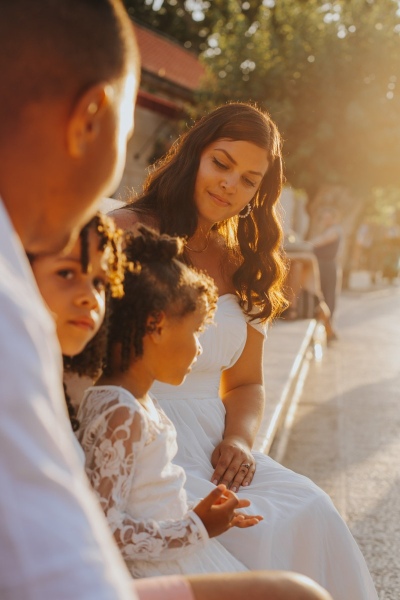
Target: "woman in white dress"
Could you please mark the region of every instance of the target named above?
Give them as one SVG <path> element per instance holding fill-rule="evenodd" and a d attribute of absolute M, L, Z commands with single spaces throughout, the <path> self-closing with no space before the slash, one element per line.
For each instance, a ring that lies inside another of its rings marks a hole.
<path fill-rule="evenodd" d="M 251 508 L 265 518 L 257 527 L 243 532 L 229 531 L 220 538 L 225 547 L 250 569 L 287 569 L 306 574 L 328 589 L 336 600 L 377 600 L 376 592 L 363 557 L 346 525 L 325 493 L 308 479 L 286 469 L 261 453 L 251 452 L 262 414 L 264 401 L 262 355 L 266 323 L 274 317 L 284 305 L 281 289 L 285 271 L 281 251 L 282 232 L 275 211 L 282 184 L 281 140 L 276 127 L 267 114 L 248 104 L 232 103 L 218 108 L 203 118 L 177 142 L 149 175 L 140 198 L 112 214 L 121 227 L 132 230 L 138 222 L 147 223 L 165 233 L 187 236 L 186 260 L 209 274 L 215 281 L 219 291 L 216 326 L 209 328 L 202 340 L 204 352 L 183 385 L 177 388 L 156 384 L 152 391 L 177 429 L 178 451 L 175 461 L 185 469 L 187 477 L 186 489 L 190 498 L 205 496 L 216 483 L 224 483 L 232 490 L 251 499 Z"/>

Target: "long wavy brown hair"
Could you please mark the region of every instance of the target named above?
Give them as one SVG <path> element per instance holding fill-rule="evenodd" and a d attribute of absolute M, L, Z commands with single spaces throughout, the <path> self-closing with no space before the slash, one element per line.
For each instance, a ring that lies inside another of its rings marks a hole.
<path fill-rule="evenodd" d="M 125 207 L 156 219 L 161 233 L 190 237 L 196 232 L 198 219 L 194 196 L 195 183 L 202 153 L 208 145 L 219 139 L 250 142 L 267 151 L 269 162 L 269 167 L 251 203 L 254 210 L 246 218 L 240 219 L 236 216 L 213 226 L 223 236 L 226 246 L 237 266 L 233 276 L 233 283 L 242 308 L 250 317 L 266 321 L 279 314 L 287 304 L 282 291 L 286 270 L 286 265 L 282 251 L 282 229 L 276 213 L 276 205 L 281 192 L 283 180 L 282 143 L 278 129 L 267 113 L 250 104 L 244 103 L 231 103 L 219 107 L 200 119 L 195 125 L 178 139 L 165 156 L 156 163 L 145 181 L 142 195 L 134 199 Z"/>

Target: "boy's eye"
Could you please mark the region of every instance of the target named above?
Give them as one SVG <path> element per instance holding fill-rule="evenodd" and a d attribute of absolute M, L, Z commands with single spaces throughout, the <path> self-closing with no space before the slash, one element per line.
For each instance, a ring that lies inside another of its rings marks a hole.
<path fill-rule="evenodd" d="M 74 273 L 73 270 L 69 269 L 59 269 L 61 270 L 57 271 L 57 275 L 64 279 L 69 280 L 73 278 L 74 277 Z"/>

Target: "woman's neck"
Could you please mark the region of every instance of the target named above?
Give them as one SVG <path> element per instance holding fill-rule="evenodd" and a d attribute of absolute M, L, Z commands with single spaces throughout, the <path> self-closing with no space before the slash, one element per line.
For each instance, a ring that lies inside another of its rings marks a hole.
<path fill-rule="evenodd" d="M 198 224 L 195 232 L 187 241 L 186 247 L 189 252 L 200 253 L 205 252 L 208 248 L 210 243 L 210 239 L 212 234 L 212 228 L 214 224 L 203 220 L 199 216 L 198 220 Z"/>

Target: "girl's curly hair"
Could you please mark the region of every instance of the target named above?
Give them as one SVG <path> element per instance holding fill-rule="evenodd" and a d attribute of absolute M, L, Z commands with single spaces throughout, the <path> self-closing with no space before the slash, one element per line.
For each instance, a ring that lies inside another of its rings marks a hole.
<path fill-rule="evenodd" d="M 105 374 L 110 375 L 114 372 L 115 344 L 119 342 L 121 350 L 118 362 L 121 372 L 128 368 L 133 356 L 137 358 L 143 354 L 143 337 L 151 330 L 148 323 L 150 315 L 157 320 L 162 313 L 179 318 L 197 309 L 200 298 L 206 299 L 208 308 L 207 321 L 211 320 L 216 306 L 217 292 L 214 282 L 209 276 L 183 263 L 181 259 L 185 244 L 182 239 L 163 234 L 161 235 L 143 225 L 138 228 L 139 234 L 127 234 L 125 252 L 128 260 L 134 265 L 126 271 L 124 282 L 124 297 L 112 299 L 107 358 Z"/>

